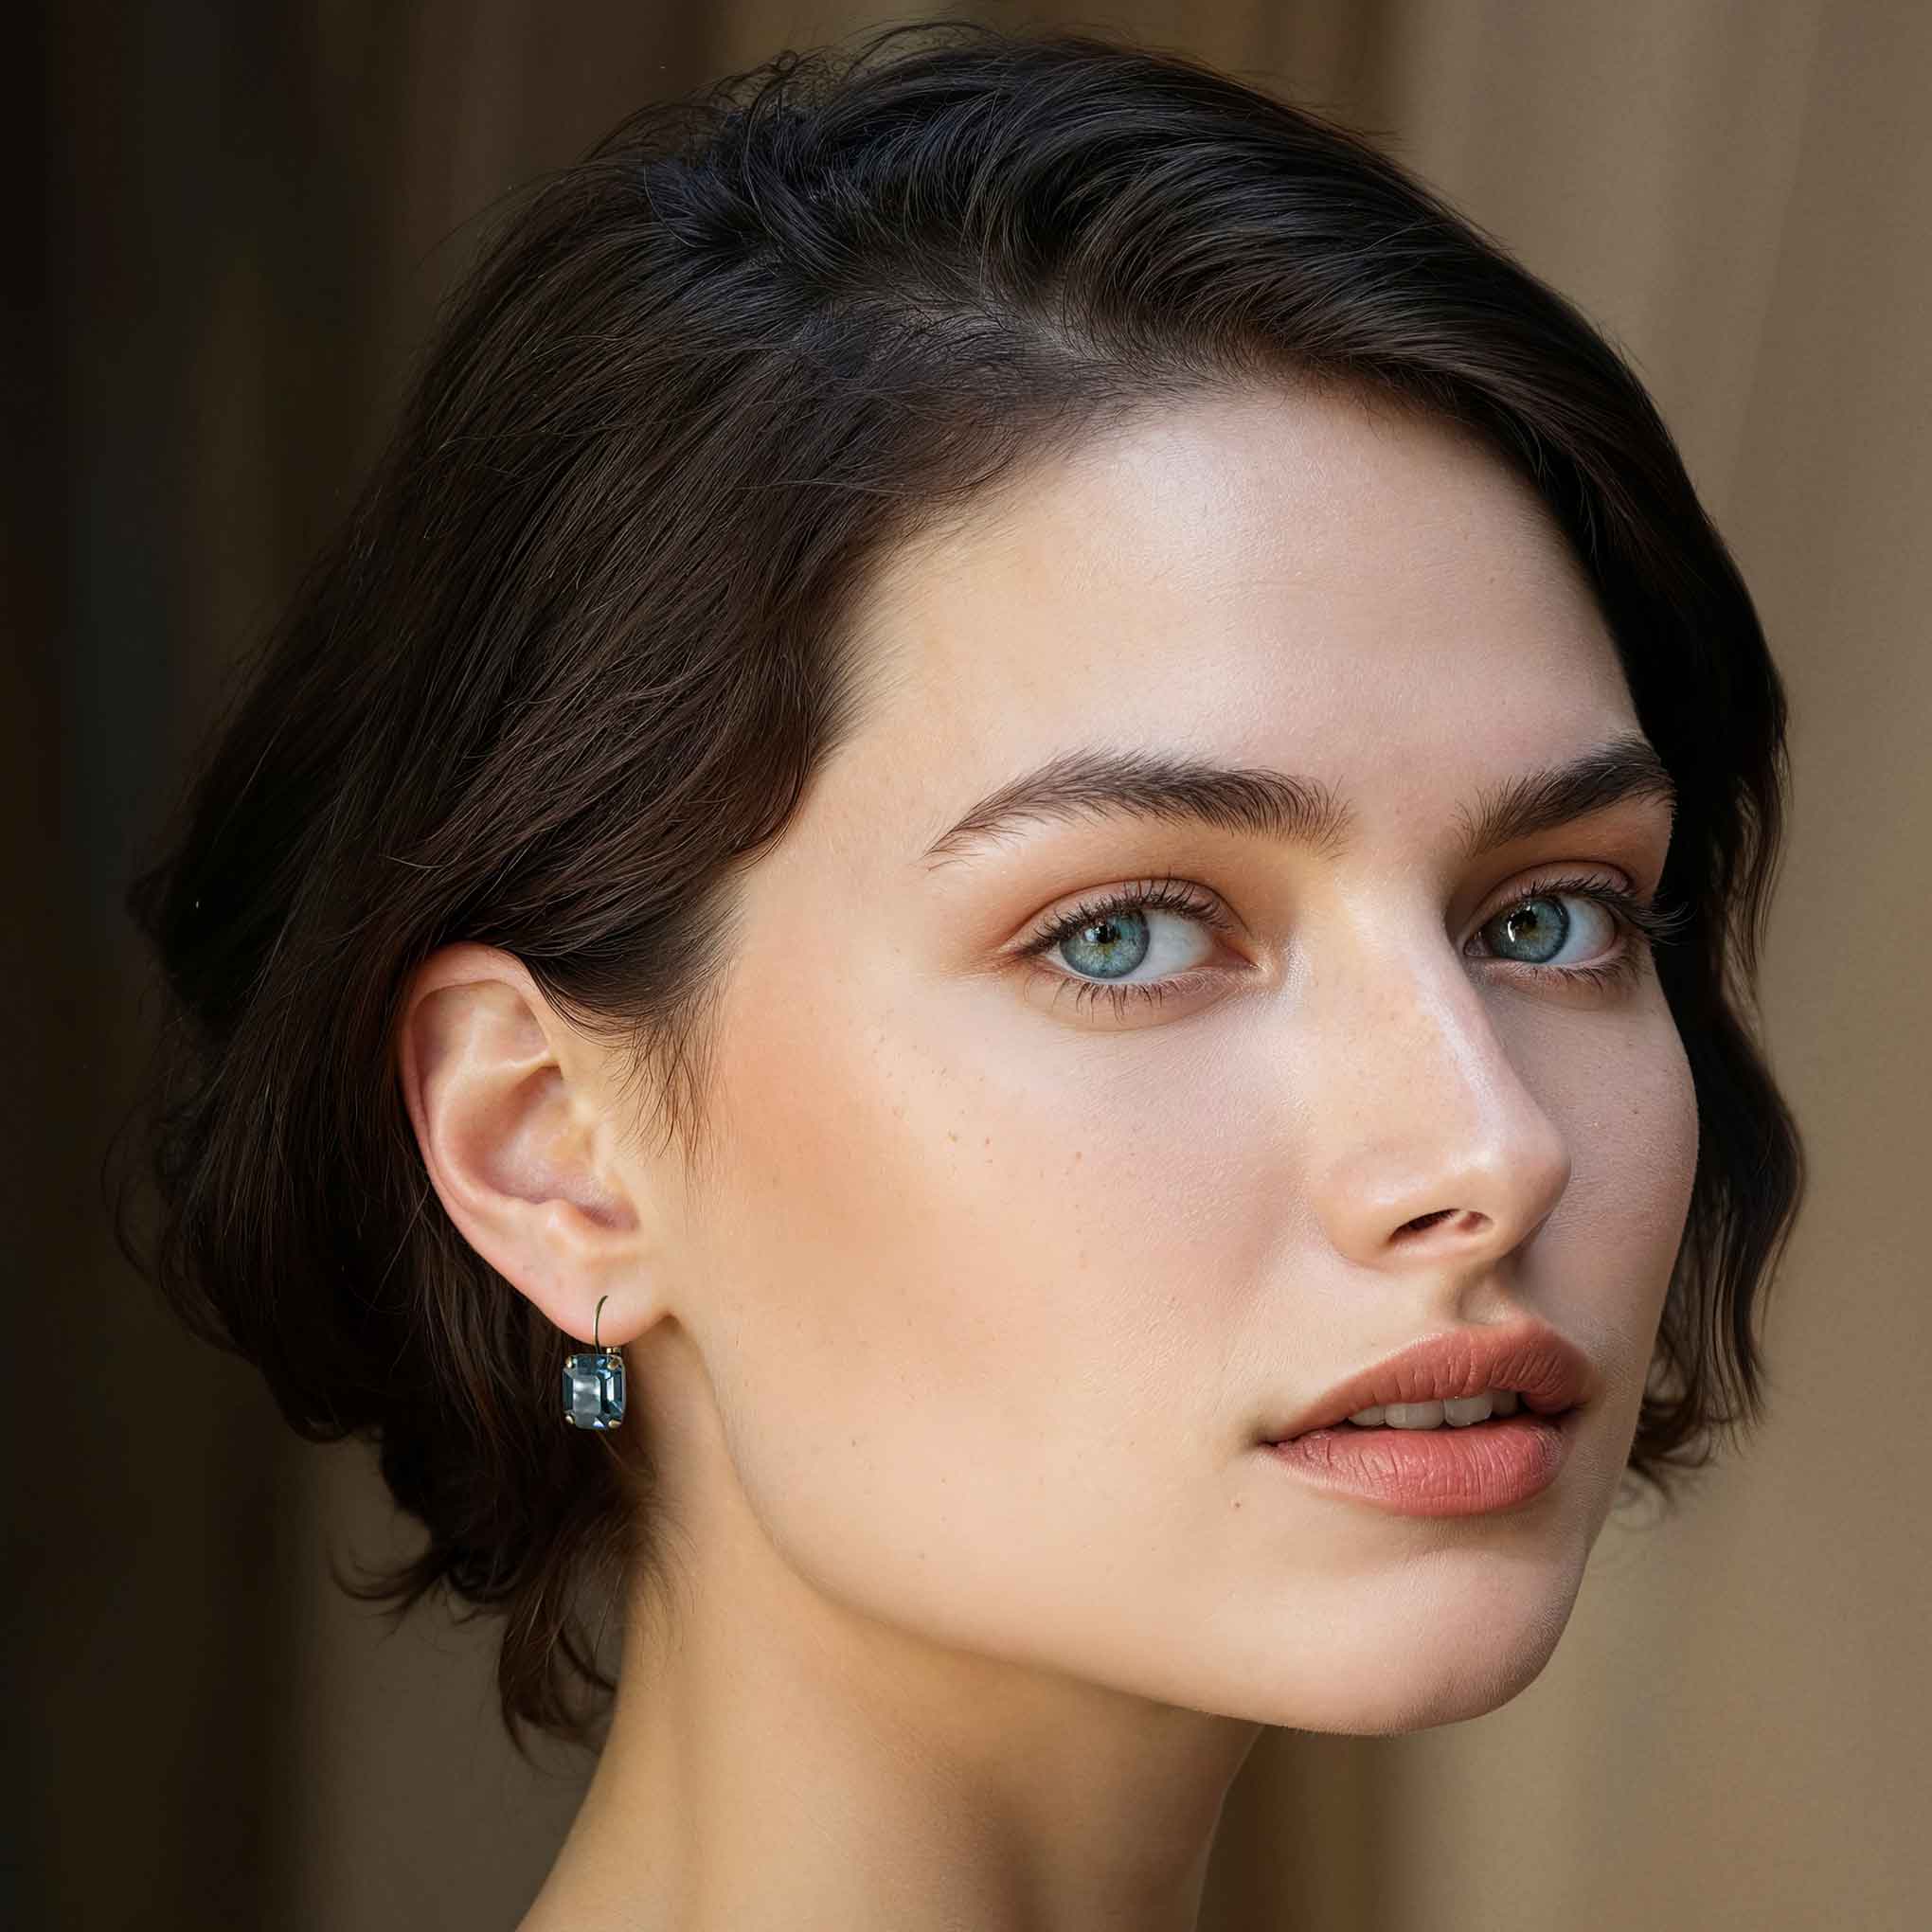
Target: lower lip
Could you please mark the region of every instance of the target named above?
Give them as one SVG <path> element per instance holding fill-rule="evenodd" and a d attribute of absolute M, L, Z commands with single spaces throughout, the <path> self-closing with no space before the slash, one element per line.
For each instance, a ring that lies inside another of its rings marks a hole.
<path fill-rule="evenodd" d="M 1365 1429 L 1346 1422 L 1266 1446 L 1270 1453 L 1323 1488 L 1365 1501 L 1390 1512 L 1418 1517 L 1449 1517 L 1486 1513 L 1524 1503 L 1553 1484 L 1567 1456 L 1577 1410 L 1573 1408 L 1554 1418 L 1525 1411 L 1458 1429 L 1446 1424 L 1433 1430 Z"/>

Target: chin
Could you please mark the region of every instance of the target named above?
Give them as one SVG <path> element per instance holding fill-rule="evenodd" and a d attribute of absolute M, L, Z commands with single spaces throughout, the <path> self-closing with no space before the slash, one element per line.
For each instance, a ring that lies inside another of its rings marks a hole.
<path fill-rule="evenodd" d="M 1415 1668 L 1390 1670 L 1381 1680 L 1352 1685 L 1345 1681 L 1326 1685 L 1319 1699 L 1296 1698 L 1293 1708 L 1260 1716 L 1261 1723 L 1317 1734 L 1373 1737 L 1414 1733 L 1483 1716 L 1510 1703 L 1538 1677 L 1556 1647 L 1552 1644 L 1538 1651 L 1484 1659 L 1481 1667 L 1437 1672 Z"/>
<path fill-rule="evenodd" d="M 1296 1646 L 1281 1680 L 1241 1714 L 1270 1726 L 1322 1734 L 1371 1736 L 1399 1735 L 1481 1717 L 1511 1702 L 1539 1677 L 1553 1655 L 1569 1619 L 1576 1591 L 1557 1588 L 1545 1577 L 1540 1591 L 1518 1574 L 1504 1601 L 1493 1590 L 1460 1597 L 1439 1583 L 1416 1594 L 1412 1615 L 1351 1619 L 1339 1646 L 1333 1622 L 1318 1644 Z"/>
<path fill-rule="evenodd" d="M 1509 1704 L 1539 1676 L 1555 1650 L 1554 1641 L 1534 1651 L 1488 1659 L 1487 1670 L 1469 1670 L 1427 1680 L 1399 1681 L 1377 1691 L 1353 1723 L 1338 1724 L 1334 1728 L 1347 1734 L 1371 1736 L 1406 1734 L 1484 1716 Z"/>

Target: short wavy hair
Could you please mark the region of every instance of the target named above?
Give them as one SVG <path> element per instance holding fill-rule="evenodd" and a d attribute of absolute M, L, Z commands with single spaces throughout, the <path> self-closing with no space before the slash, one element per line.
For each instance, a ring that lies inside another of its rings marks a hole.
<path fill-rule="evenodd" d="M 813 773 L 858 725 L 857 605 L 883 556 L 1035 459 L 1069 451 L 1120 412 L 1277 384 L 1372 393 L 1467 429 L 1537 492 L 1588 575 L 1646 732 L 1679 789 L 1664 889 L 1688 915 L 1656 964 L 1694 1078 L 1700 1141 L 1694 1187 L 1625 1477 L 1661 1493 L 1763 1401 L 1751 1321 L 1803 1193 L 1802 1146 L 1754 1038 L 1759 935 L 1781 836 L 1786 702 L 1748 592 L 1637 375 L 1579 312 L 1360 135 L 1183 56 L 1085 31 L 1008 32 L 957 20 L 889 27 L 852 51 L 788 52 L 690 98 L 648 108 L 517 201 L 440 319 L 385 453 L 211 732 L 173 823 L 127 896 L 164 975 L 168 1009 L 115 1215 L 123 1246 L 196 1333 L 257 1364 L 292 1426 L 311 1440 L 371 1439 L 394 1499 L 428 1530 L 420 1555 L 350 1591 L 402 1615 L 433 1587 L 506 1621 L 496 1671 L 502 1718 L 593 1745 L 612 1691 L 587 1612 L 665 1567 L 650 1475 L 603 1435 L 559 1426 L 560 1333 L 458 1236 L 429 1184 L 396 1077 L 395 1029 L 412 970 L 452 939 L 507 948 L 574 1023 L 629 1046 L 664 1145 L 703 1162 L 709 1046 L 742 869 L 782 833 Z"/>

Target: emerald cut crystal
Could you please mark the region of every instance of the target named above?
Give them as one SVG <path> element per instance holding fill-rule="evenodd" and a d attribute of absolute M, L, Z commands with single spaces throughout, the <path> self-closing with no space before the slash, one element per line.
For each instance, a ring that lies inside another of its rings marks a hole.
<path fill-rule="evenodd" d="M 622 1355 L 614 1350 L 573 1353 L 564 1363 L 563 1385 L 564 1421 L 574 1426 L 595 1429 L 610 1429 L 622 1420 L 625 1404 L 625 1372 Z"/>

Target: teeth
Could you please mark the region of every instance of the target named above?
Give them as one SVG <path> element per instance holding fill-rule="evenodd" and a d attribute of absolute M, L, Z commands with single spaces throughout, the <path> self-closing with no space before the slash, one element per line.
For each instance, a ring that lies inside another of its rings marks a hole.
<path fill-rule="evenodd" d="M 1446 1422 L 1453 1427 L 1465 1427 L 1494 1415 L 1507 1416 L 1516 1412 L 1520 1401 L 1516 1392 L 1491 1389 L 1472 1398 L 1376 1405 L 1352 1413 L 1347 1420 L 1363 1427 L 1381 1426 L 1416 1430 L 1433 1429 Z"/>

